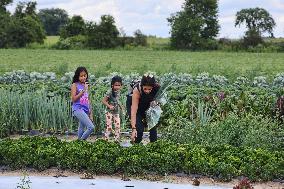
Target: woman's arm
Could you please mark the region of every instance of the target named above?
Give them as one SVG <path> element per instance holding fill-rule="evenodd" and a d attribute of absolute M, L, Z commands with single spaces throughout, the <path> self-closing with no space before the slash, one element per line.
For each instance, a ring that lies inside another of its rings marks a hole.
<path fill-rule="evenodd" d="M 85 90 L 79 91 L 81 92 L 76 95 L 76 83 L 73 83 L 71 86 L 71 98 L 72 102 L 75 102 L 76 101 L 84 94 Z"/>
<path fill-rule="evenodd" d="M 131 124 L 132 128 L 136 128 L 136 116 L 138 108 L 139 98 L 140 100 L 140 94 L 138 90 L 137 89 L 136 87 L 133 91 L 132 99 L 131 114 Z"/>

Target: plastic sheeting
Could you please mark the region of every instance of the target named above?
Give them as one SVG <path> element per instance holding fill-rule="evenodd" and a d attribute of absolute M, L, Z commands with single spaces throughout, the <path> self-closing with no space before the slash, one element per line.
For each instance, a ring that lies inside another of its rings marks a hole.
<path fill-rule="evenodd" d="M 92 179 L 81 179 L 77 177 L 61 177 L 57 178 L 53 177 L 31 176 L 29 178 L 30 182 L 31 180 L 30 189 L 72 189 L 84 188 L 85 189 L 125 189 L 129 188 L 138 189 L 166 189 L 164 188 L 173 189 L 197 189 L 195 188 L 202 189 L 226 189 L 229 187 L 206 185 L 194 186 L 190 184 L 177 184 L 157 182 L 142 181 L 138 180 L 124 181 L 117 179 L 98 178 Z M 19 182 L 21 177 L 11 176 L 0 176 L 0 189 L 13 189 L 17 188 Z"/>

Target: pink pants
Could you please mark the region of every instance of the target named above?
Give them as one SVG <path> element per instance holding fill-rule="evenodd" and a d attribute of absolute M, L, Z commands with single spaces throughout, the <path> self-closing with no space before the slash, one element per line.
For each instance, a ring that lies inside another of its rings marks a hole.
<path fill-rule="evenodd" d="M 107 112 L 106 115 L 106 124 L 105 139 L 108 140 L 109 138 L 109 136 L 112 131 L 112 123 L 114 123 L 115 129 L 115 141 L 119 141 L 120 137 L 120 119 L 119 114 L 113 114 L 109 112 Z"/>

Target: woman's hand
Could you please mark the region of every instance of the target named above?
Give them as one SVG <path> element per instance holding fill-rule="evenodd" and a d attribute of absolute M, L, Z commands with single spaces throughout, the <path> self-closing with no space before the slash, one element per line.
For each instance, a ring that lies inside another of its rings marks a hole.
<path fill-rule="evenodd" d="M 137 136 L 137 132 L 136 128 L 133 128 L 132 130 L 131 137 L 131 141 L 134 142 L 135 142 L 135 140 Z"/>

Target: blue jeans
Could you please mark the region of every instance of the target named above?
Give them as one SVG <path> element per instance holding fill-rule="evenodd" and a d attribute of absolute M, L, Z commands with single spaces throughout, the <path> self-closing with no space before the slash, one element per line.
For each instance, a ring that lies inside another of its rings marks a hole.
<path fill-rule="evenodd" d="M 88 115 L 82 110 L 78 109 L 80 110 L 75 110 L 73 113 L 75 117 L 79 120 L 78 135 L 78 139 L 82 139 L 83 140 L 87 139 L 94 130 L 94 126 L 95 127 L 93 123 L 90 119 Z M 87 128 L 84 132 L 85 126 Z"/>

